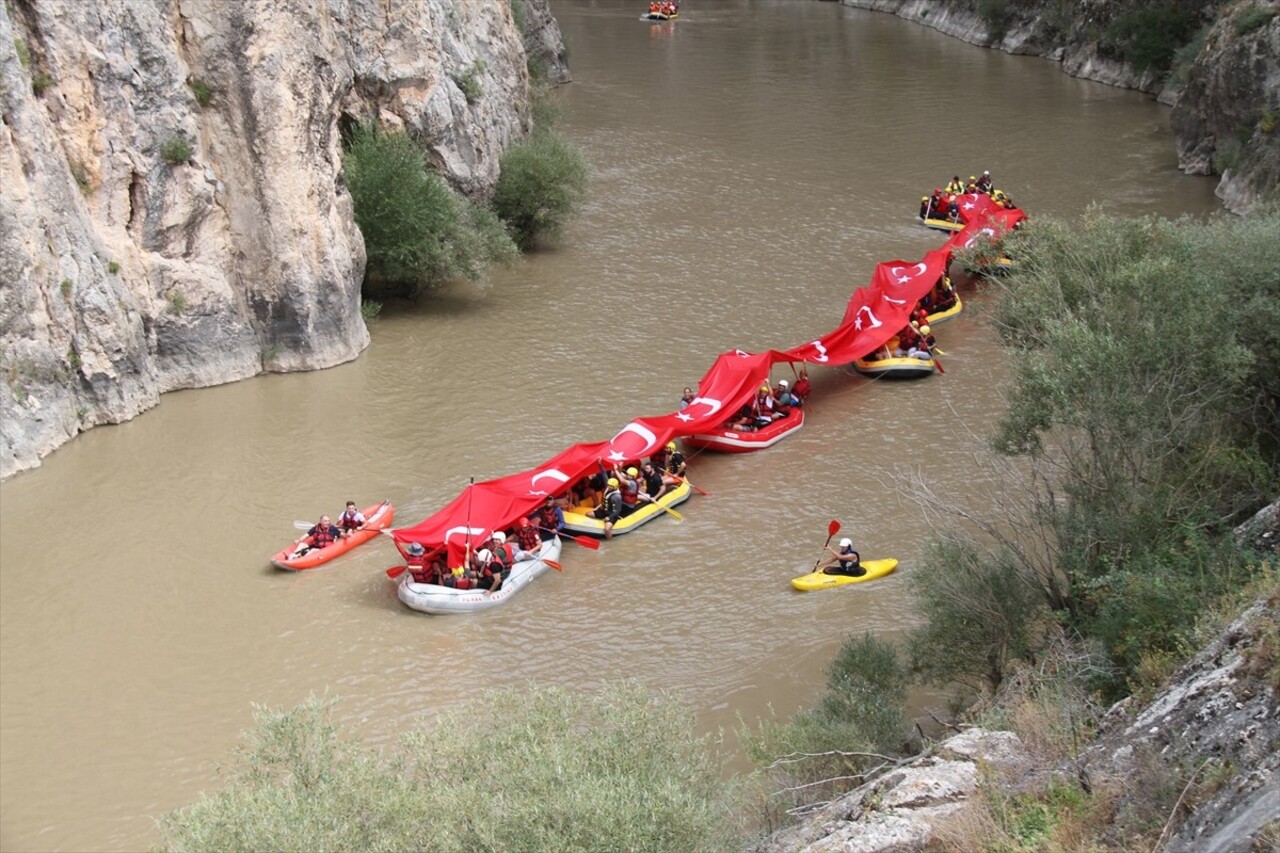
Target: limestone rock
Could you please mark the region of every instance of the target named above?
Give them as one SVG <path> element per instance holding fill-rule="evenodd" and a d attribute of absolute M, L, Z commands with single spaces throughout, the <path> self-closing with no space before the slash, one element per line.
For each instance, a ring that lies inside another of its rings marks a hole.
<path fill-rule="evenodd" d="M 93 424 L 123 421 L 156 404 L 163 391 L 216 384 L 271 371 L 315 369 L 354 359 L 370 340 L 359 310 L 365 254 L 343 178 L 340 129 L 374 118 L 407 129 L 426 143 L 431 161 L 454 186 L 479 198 L 493 190 L 503 149 L 531 128 L 525 47 L 508 3 L 459 0 L 242 0 L 39 0 L 15 0 L 0 7 L 0 390 L 0 477 L 34 466 L 50 450 Z M 562 61 L 563 49 L 545 0 L 525 0 L 541 46 Z"/>

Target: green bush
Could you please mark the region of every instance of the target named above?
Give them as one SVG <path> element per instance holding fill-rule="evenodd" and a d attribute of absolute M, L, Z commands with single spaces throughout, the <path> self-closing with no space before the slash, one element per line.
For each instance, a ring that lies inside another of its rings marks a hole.
<path fill-rule="evenodd" d="M 586 194 L 588 166 L 582 152 L 574 144 L 552 131 L 542 131 L 510 147 L 502 157 L 500 175 L 493 201 L 493 209 L 506 224 L 517 244 L 525 250 L 559 236 L 568 220 L 580 209 Z"/>
<path fill-rule="evenodd" d="M 1268 24 L 1277 13 L 1274 9 L 1262 7 L 1255 4 L 1250 4 L 1239 9 L 1233 17 L 1233 27 L 1237 36 L 1243 36 Z"/>
<path fill-rule="evenodd" d="M 174 135 L 160 144 L 159 152 L 164 160 L 171 165 L 178 165 L 188 162 L 191 158 L 193 151 L 189 142 L 183 137 L 179 135 Z"/>
<path fill-rule="evenodd" d="M 344 158 L 346 182 L 352 196 L 355 218 L 364 238 L 368 258 L 364 291 L 367 298 L 410 297 L 453 278 L 477 278 L 489 264 L 509 261 L 517 255 L 516 248 L 492 213 L 456 195 L 441 178 L 428 170 L 421 148 L 404 133 L 385 133 L 369 128 L 356 128 Z"/>
<path fill-rule="evenodd" d="M 492 693 L 462 710 L 428 721 L 403 737 L 397 750 L 374 751 L 342 739 L 325 703 L 313 701 L 287 712 L 259 712 L 257 726 L 237 754 L 225 789 L 161 821 L 164 850 L 428 850 L 719 851 L 740 847 L 738 828 L 729 821 L 729 791 L 721 781 L 721 765 L 707 741 L 694 735 L 693 715 L 666 697 L 651 698 L 634 687 L 613 686 L 587 698 L 549 687 Z"/>
<path fill-rule="evenodd" d="M 993 43 L 1001 41 L 1007 33 L 1012 16 L 1008 0 L 979 0 L 977 10 L 978 17 L 983 21 L 987 28 L 988 40 Z"/>
<path fill-rule="evenodd" d="M 374 300 L 364 299 L 361 303 L 361 313 L 362 317 L 366 323 L 370 323 L 379 316 L 382 308 L 382 303 Z"/>
<path fill-rule="evenodd" d="M 910 724 L 903 711 L 910 676 L 893 647 L 869 634 L 848 637 L 827 670 L 826 690 L 816 707 L 796 714 L 790 721 L 765 720 L 753 729 L 740 725 L 739 735 L 749 756 L 759 764 L 786 768 L 786 775 L 803 783 L 858 775 L 894 756 L 903 755 L 912 736 Z"/>
<path fill-rule="evenodd" d="M 112 260 L 108 262 L 107 269 L 109 273 L 113 275 L 118 273 L 120 269 L 120 265 L 116 261 Z"/>
<path fill-rule="evenodd" d="M 198 104 L 201 108 L 207 107 L 211 103 L 212 97 L 212 92 L 208 84 L 199 78 L 192 77 L 189 82 L 189 86 Z"/>
<path fill-rule="evenodd" d="M 1161 72 L 1168 70 L 1178 49 L 1192 41 L 1200 25 L 1198 10 L 1186 6 L 1176 0 L 1166 0 L 1152 6 L 1141 8 L 1131 8 L 1118 15 L 1104 31 L 1099 41 L 1099 49 L 1102 54 L 1122 60 L 1138 72 L 1152 71 Z"/>
<path fill-rule="evenodd" d="M 32 88 L 33 92 L 36 96 L 40 96 L 50 87 L 54 84 L 55 80 L 50 74 L 41 71 L 32 75 Z"/>
<path fill-rule="evenodd" d="M 1016 555 L 1008 551 L 986 554 L 972 542 L 955 535 L 936 538 L 927 543 L 921 569 L 910 576 L 915 609 L 924 617 L 924 623 L 908 634 L 908 647 L 912 670 L 928 682 L 940 685 L 959 683 L 976 690 L 997 690 L 1012 662 L 1027 657 L 1037 646 L 1036 626 L 1044 610 L 1044 593 L 1036 587 Z"/>
<path fill-rule="evenodd" d="M 479 79 L 479 74 L 485 67 L 483 61 L 478 60 L 461 73 L 451 78 L 463 93 L 469 103 L 473 104 L 479 101 L 483 94 L 483 87 Z"/>

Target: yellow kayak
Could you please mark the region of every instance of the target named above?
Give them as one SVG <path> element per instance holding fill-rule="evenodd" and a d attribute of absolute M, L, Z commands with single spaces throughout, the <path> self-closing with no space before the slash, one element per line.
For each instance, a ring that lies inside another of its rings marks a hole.
<path fill-rule="evenodd" d="M 826 574 L 820 570 L 791 580 L 791 584 L 795 589 L 803 591 L 812 591 L 868 581 L 880 578 L 894 571 L 898 563 L 896 558 L 863 561 L 861 565 L 866 574 L 858 576 L 835 574 Z"/>

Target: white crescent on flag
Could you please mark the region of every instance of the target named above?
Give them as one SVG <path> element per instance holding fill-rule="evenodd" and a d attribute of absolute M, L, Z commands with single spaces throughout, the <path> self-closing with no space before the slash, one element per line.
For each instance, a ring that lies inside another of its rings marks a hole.
<path fill-rule="evenodd" d="M 626 459 L 636 459 L 649 454 L 651 448 L 657 444 L 657 437 L 651 430 L 640 424 L 633 422 L 628 424 L 611 439 L 609 443 L 615 445 L 622 436 L 629 433 L 639 436 L 645 442 L 639 449 L 631 452 L 624 452 L 616 447 L 608 454 L 611 461 L 622 461 Z"/>
<path fill-rule="evenodd" d="M 530 494 L 538 496 L 549 494 L 544 490 L 538 489 L 538 481 L 545 478 L 550 478 L 561 484 L 567 483 L 570 478 L 558 469 L 553 468 L 538 472 L 531 477 L 530 482 Z"/>

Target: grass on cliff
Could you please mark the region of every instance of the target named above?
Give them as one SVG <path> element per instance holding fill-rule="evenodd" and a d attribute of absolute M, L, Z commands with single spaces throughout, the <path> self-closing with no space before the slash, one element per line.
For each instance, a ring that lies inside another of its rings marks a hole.
<path fill-rule="evenodd" d="M 411 297 L 454 278 L 477 278 L 492 264 L 510 262 L 517 254 L 516 247 L 493 212 L 458 195 L 428 167 L 422 149 L 406 133 L 356 127 L 346 151 L 344 166 L 347 185 L 352 197 L 356 222 L 364 238 L 367 256 L 365 298 Z"/>
<path fill-rule="evenodd" d="M 720 761 L 710 740 L 696 736 L 692 714 L 665 696 L 651 697 L 634 686 L 615 685 L 586 697 L 551 687 L 490 693 L 460 711 L 425 720 L 405 733 L 396 748 L 375 751 L 344 738 L 331 717 L 331 704 L 315 700 L 288 711 L 263 711 L 227 771 L 224 789 L 161 821 L 162 849 L 250 851 L 347 850 L 432 850 L 720 851 L 740 848 L 739 828 L 730 820 L 731 791 L 721 780 Z"/>

